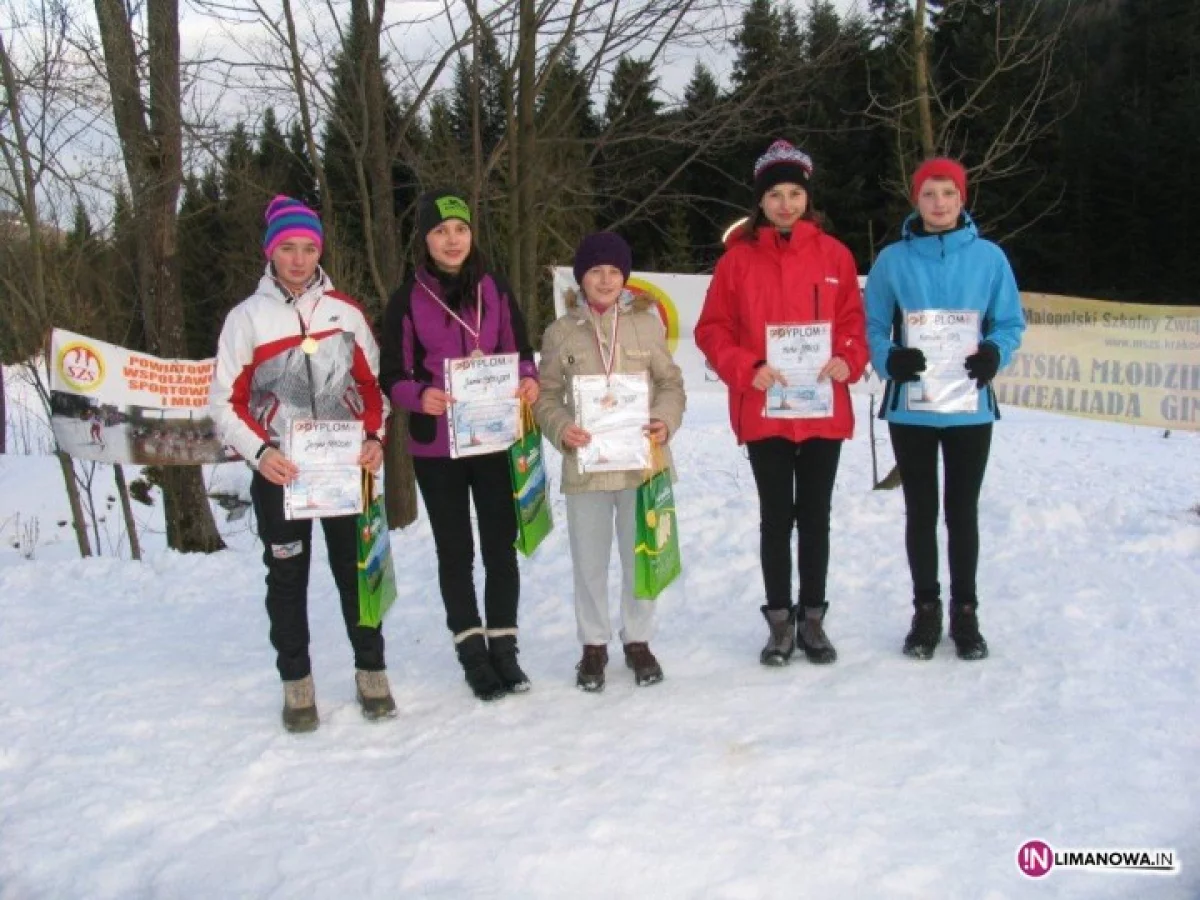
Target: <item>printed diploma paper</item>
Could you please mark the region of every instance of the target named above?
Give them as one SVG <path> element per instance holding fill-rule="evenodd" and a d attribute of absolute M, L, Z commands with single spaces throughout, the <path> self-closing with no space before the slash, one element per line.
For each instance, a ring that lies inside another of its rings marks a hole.
<path fill-rule="evenodd" d="M 919 381 L 908 384 L 908 409 L 941 413 L 976 412 L 978 408 L 978 392 L 976 382 L 966 374 L 965 359 L 977 351 L 979 336 L 979 312 L 974 310 L 935 310 L 907 311 L 904 317 L 905 345 L 919 349 L 925 354 L 926 368 Z"/>
<path fill-rule="evenodd" d="M 445 361 L 445 388 L 454 400 L 447 411 L 451 458 L 457 458 L 506 451 L 520 436 L 520 400 L 515 396 L 519 381 L 517 353 L 450 359 Z"/>
<path fill-rule="evenodd" d="M 773 384 L 766 393 L 765 415 L 770 418 L 825 418 L 833 415 L 833 388 L 831 379 L 818 380 L 818 375 L 832 356 L 832 323 L 828 322 L 769 324 L 766 329 L 766 355 L 768 364 L 782 373 L 787 385 Z"/>
<path fill-rule="evenodd" d="M 364 429 L 361 421 L 334 421 L 299 419 L 292 421 L 283 451 L 300 469 L 296 480 L 284 486 L 284 506 L 286 519 L 306 519 L 359 514 L 363 509 L 362 469 L 358 463 L 364 439 Z"/>
<path fill-rule="evenodd" d="M 574 377 L 572 381 L 577 424 L 589 432 L 592 438 L 590 443 L 576 451 L 580 473 L 649 469 L 649 439 L 643 431 L 649 421 L 649 381 L 644 373 L 614 373 L 608 377 L 601 375 Z"/>

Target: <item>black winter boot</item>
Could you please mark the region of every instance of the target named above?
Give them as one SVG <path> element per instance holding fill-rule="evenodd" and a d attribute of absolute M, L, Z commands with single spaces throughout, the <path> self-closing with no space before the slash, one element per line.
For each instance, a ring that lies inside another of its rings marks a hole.
<path fill-rule="evenodd" d="M 904 641 L 903 652 L 906 656 L 919 660 L 930 660 L 942 636 L 942 605 L 940 600 L 928 600 L 921 602 L 914 602 L 915 611 L 913 616 L 910 630 Z"/>
<path fill-rule="evenodd" d="M 796 609 L 774 609 L 763 605 L 760 609 L 769 626 L 768 640 L 760 654 L 760 663 L 767 666 L 778 667 L 786 666 L 794 652 L 795 646 L 795 623 Z"/>
<path fill-rule="evenodd" d="M 489 636 L 488 646 L 492 667 L 509 692 L 516 693 L 528 692 L 531 688 L 530 681 L 520 667 L 517 658 L 519 652 L 516 635 Z"/>
<path fill-rule="evenodd" d="M 976 603 L 952 603 L 950 611 L 950 636 L 956 647 L 957 656 L 962 660 L 975 661 L 987 658 L 988 648 L 985 640 L 979 630 Z"/>
<path fill-rule="evenodd" d="M 822 665 L 831 664 L 837 660 L 837 652 L 823 629 L 823 620 L 829 604 L 821 604 L 816 606 L 802 606 L 802 614 L 797 623 L 797 641 L 810 663 Z"/>
<path fill-rule="evenodd" d="M 467 682 L 477 698 L 485 702 L 493 701 L 507 694 L 507 688 L 493 667 L 484 636 L 480 633 L 475 633 L 456 644 L 456 651 Z"/>

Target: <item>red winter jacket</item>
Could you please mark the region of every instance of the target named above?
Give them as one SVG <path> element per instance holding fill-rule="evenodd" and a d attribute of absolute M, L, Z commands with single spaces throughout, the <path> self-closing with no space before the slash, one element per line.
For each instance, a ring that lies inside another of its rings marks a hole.
<path fill-rule="evenodd" d="M 854 417 L 847 384 L 859 380 L 869 359 L 862 296 L 852 255 L 845 245 L 824 233 L 815 223 L 803 220 L 796 223 L 788 241 L 771 226 L 760 227 L 754 235 L 741 234 L 733 237 L 716 268 L 695 331 L 696 344 L 728 388 L 731 425 L 739 443 L 771 437 L 784 437 L 797 443 L 810 438 L 847 439 L 853 436 Z M 764 417 L 765 394 L 751 387 L 758 362 L 766 359 L 766 325 L 833 321 L 833 355 L 841 357 L 851 369 L 847 383 L 834 383 L 834 415 L 824 419 L 779 419 Z"/>

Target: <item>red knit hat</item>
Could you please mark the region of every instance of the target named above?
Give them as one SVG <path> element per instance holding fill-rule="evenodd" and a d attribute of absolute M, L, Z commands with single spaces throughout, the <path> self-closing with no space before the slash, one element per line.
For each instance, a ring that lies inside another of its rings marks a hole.
<path fill-rule="evenodd" d="M 967 204 L 967 175 L 963 165 L 952 159 L 940 157 L 929 159 L 922 163 L 914 173 L 911 185 L 911 202 L 916 206 L 919 193 L 924 182 L 932 178 L 952 181 L 958 189 L 963 205 Z"/>

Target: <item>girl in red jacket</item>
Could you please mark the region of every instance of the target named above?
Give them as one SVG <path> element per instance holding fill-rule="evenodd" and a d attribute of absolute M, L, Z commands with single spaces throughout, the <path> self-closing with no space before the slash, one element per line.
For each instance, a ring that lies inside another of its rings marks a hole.
<path fill-rule="evenodd" d="M 759 659 L 765 665 L 780 666 L 788 664 L 798 641 L 810 663 L 826 664 L 836 661 L 836 652 L 824 631 L 831 496 L 843 440 L 853 437 L 853 414 L 848 385 L 860 377 L 868 360 L 862 298 L 852 254 L 843 244 L 821 231 L 809 200 L 812 159 L 786 141 L 778 140 L 756 161 L 753 186 L 755 206 L 747 222 L 735 232 L 715 270 L 695 332 L 696 343 L 728 389 L 730 420 L 738 442 L 746 444 L 760 500 L 760 555 L 767 602 L 762 609 L 771 633 Z M 798 531 L 799 616 L 791 598 L 791 540 L 793 526 Z"/>

